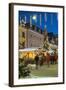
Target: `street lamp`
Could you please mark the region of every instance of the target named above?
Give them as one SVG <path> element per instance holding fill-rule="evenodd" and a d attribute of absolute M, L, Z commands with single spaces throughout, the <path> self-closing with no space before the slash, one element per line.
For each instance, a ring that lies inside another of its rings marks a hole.
<path fill-rule="evenodd" d="M 33 15 L 32 19 L 35 21 L 35 25 L 37 22 L 37 15 Z M 36 29 L 36 24 L 35 26 L 35 31 Z"/>
<path fill-rule="evenodd" d="M 30 16 L 30 29 L 32 26 L 32 20 L 34 20 L 36 25 L 37 20 L 37 15 L 32 15 L 34 16 Z"/>

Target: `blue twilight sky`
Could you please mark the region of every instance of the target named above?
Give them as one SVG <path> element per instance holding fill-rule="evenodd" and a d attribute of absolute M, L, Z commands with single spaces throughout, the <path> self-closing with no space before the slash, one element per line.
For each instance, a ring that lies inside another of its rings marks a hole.
<path fill-rule="evenodd" d="M 39 12 L 25 11 L 19 11 L 19 23 L 20 21 L 20 20 L 24 20 L 25 21 L 26 20 L 26 23 L 30 23 L 30 18 L 31 16 L 31 21 L 33 25 L 35 25 L 43 30 L 44 30 L 45 25 L 46 27 L 48 32 L 53 32 L 54 34 L 58 34 L 58 13 L 48 12 Z M 25 19 L 25 18 L 26 18 L 27 19 Z"/>

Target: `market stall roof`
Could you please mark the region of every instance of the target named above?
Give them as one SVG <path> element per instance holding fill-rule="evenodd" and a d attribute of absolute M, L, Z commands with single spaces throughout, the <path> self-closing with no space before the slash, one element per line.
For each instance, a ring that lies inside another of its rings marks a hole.
<path fill-rule="evenodd" d="M 51 54 L 52 53 L 54 53 L 54 51 L 52 50 L 47 51 Z"/>
<path fill-rule="evenodd" d="M 32 48 L 31 48 L 19 49 L 19 51 L 34 51 L 39 49 L 36 47 Z"/>
<path fill-rule="evenodd" d="M 51 44 L 50 45 L 51 47 L 55 49 L 59 48 L 58 47 L 57 45 Z"/>

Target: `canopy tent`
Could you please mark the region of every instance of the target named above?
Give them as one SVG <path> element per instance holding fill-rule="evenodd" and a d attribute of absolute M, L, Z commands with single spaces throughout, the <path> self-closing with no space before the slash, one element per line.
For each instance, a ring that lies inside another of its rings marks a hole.
<path fill-rule="evenodd" d="M 37 48 L 26 48 L 24 49 L 19 49 L 19 51 L 27 51 L 25 52 L 30 51 L 34 51 L 39 49 Z"/>

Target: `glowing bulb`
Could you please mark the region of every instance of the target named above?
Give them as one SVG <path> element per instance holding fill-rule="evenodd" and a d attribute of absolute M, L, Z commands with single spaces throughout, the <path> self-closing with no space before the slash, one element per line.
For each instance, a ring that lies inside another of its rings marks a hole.
<path fill-rule="evenodd" d="M 36 15 L 34 15 L 33 18 L 33 20 L 36 20 Z"/>

